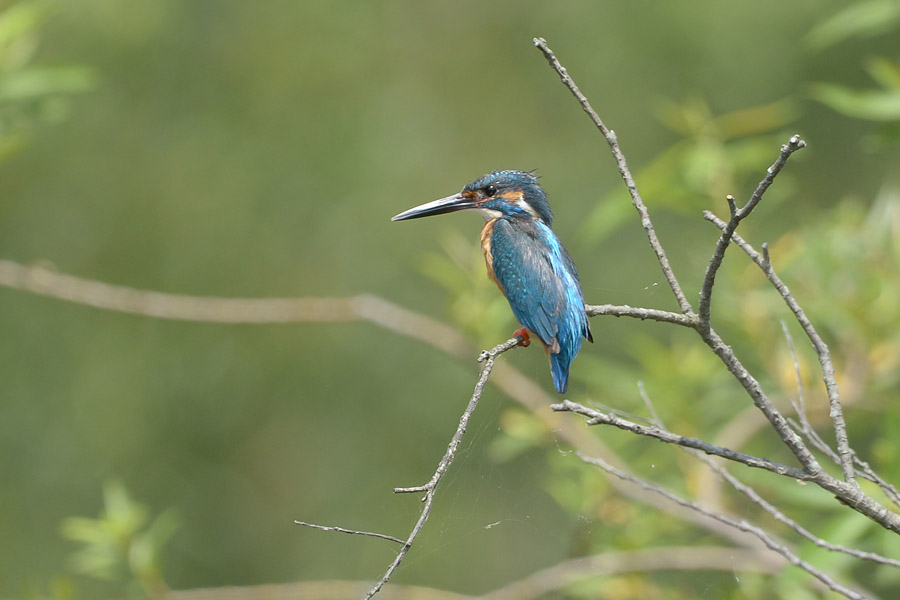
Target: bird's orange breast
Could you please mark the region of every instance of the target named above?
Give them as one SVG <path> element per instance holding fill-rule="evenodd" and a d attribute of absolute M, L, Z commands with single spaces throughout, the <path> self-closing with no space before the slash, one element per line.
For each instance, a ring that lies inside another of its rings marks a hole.
<path fill-rule="evenodd" d="M 495 223 L 498 219 L 490 219 L 485 224 L 481 233 L 481 245 L 484 256 L 487 269 L 487 273 L 490 279 L 495 282 L 502 292 L 505 294 L 503 287 L 497 278 L 494 271 L 493 264 L 493 258 L 491 240 Z"/>

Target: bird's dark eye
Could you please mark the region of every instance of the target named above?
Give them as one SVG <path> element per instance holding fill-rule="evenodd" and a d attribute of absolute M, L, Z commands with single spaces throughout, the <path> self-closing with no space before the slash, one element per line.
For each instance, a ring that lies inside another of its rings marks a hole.
<path fill-rule="evenodd" d="M 496 186 L 494 185 L 489 185 L 484 188 L 484 192 L 486 196 L 491 197 L 493 197 L 497 192 L 498 191 Z"/>

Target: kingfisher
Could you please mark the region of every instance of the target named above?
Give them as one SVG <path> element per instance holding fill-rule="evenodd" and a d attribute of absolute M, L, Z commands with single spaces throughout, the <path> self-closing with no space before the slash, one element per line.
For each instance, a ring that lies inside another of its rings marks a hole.
<path fill-rule="evenodd" d="M 514 333 L 524 347 L 529 344 L 529 330 L 541 341 L 548 355 L 555 390 L 561 394 L 567 390 L 570 365 L 580 350 L 583 338 L 593 342 L 586 312 L 580 280 L 574 263 L 563 244 L 551 229 L 553 217 L 546 194 L 533 173 L 516 170 L 498 170 L 489 173 L 465 185 L 459 193 L 414 207 L 393 217 L 392 221 L 406 220 L 470 209 L 477 211 L 486 219 L 481 235 L 481 245 L 489 277 L 495 282 L 508 301 L 515 316 L 523 327 Z"/>

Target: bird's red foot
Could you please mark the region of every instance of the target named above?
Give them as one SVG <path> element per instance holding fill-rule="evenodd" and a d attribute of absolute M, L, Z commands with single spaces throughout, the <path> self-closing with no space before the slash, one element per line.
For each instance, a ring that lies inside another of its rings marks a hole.
<path fill-rule="evenodd" d="M 530 345 L 530 338 L 528 332 L 526 328 L 521 328 L 516 330 L 513 334 L 514 337 L 519 339 L 518 345 L 522 347 L 526 347 Z"/>

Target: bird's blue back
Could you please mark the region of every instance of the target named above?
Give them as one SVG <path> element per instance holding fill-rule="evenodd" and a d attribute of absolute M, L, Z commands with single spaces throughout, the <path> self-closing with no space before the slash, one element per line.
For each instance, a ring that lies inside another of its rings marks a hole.
<path fill-rule="evenodd" d="M 522 325 L 534 332 L 548 349 L 554 386 L 558 393 L 564 393 L 567 388 L 569 367 L 581 348 L 582 337 L 592 340 L 584 305 L 583 295 L 576 268 L 566 249 L 547 224 L 541 220 L 502 216 L 487 223 L 485 227 L 485 251 L 491 253 L 488 265 L 493 277 L 501 287 L 516 317 Z"/>

